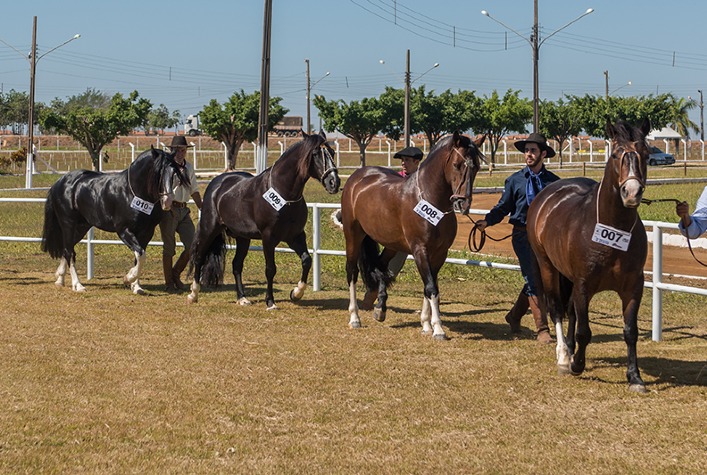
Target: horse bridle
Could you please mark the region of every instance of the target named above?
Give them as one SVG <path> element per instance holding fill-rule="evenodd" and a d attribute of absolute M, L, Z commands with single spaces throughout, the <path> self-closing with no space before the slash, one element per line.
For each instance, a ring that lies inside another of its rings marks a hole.
<path fill-rule="evenodd" d="M 324 170 L 319 180 L 322 184 L 328 175 L 334 172 L 337 172 L 338 170 L 334 163 L 333 157 L 329 151 L 325 142 L 319 147 L 322 154 L 322 167 Z"/>
<path fill-rule="evenodd" d="M 626 182 L 632 180 L 636 180 L 644 189 L 646 186 L 645 181 L 634 174 L 632 165 L 629 165 L 630 173 L 625 179 L 620 181 L 618 185 L 620 189 Z M 635 150 L 627 150 L 622 147 L 622 153 L 619 159 L 619 170 L 623 170 L 624 159 L 629 155 L 638 155 L 638 152 Z M 615 161 L 618 158 L 614 158 Z"/>
<path fill-rule="evenodd" d="M 456 199 L 462 199 L 469 200 L 472 194 L 472 182 L 470 174 L 473 166 L 473 162 L 471 158 L 466 158 L 457 148 L 453 147 L 452 151 L 448 157 L 447 162 L 452 158 L 452 154 L 455 152 L 461 156 L 464 162 L 465 169 L 463 177 L 459 184 L 450 197 L 450 202 L 452 202 Z M 459 194 L 459 191 L 465 182 L 466 180 L 466 186 L 465 195 Z"/>
<path fill-rule="evenodd" d="M 158 203 L 162 196 L 167 196 L 171 193 L 161 191 L 163 182 L 163 176 L 164 175 L 160 174 L 160 178 L 158 186 L 159 189 L 158 194 L 159 197 L 157 201 L 152 204 Z M 130 170 L 135 162 L 132 162 L 127 170 L 127 177 L 128 185 L 129 189 L 133 196 L 141 199 L 143 198 L 138 197 L 134 191 L 131 184 L 130 175 Z M 146 201 L 148 200 L 143 200 Z"/>

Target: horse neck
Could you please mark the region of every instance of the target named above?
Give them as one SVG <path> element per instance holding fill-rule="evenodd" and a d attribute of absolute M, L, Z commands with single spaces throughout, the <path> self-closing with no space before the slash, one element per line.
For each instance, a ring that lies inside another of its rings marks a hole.
<path fill-rule="evenodd" d="M 135 161 L 126 169 L 125 173 L 126 187 L 130 193 L 143 199 L 147 199 L 155 201 L 159 198 L 158 194 L 154 191 L 150 193 L 149 181 L 153 175 L 152 170 L 152 165 L 150 157 L 144 157 Z"/>
<path fill-rule="evenodd" d="M 601 183 L 599 184 L 597 198 L 599 201 L 598 205 L 599 215 L 599 222 L 617 227 L 623 229 L 628 221 L 628 225 L 632 225 L 637 213 L 637 208 L 628 208 L 624 206 L 618 183 L 619 179 L 610 163 L 607 164 Z"/>
<path fill-rule="evenodd" d="M 441 149 L 429 156 L 418 169 L 416 179 L 423 198 L 437 207 L 443 210 L 449 207 L 450 199 L 453 193 L 452 186 L 446 174 L 445 166 L 448 153 L 447 149 Z"/>
<path fill-rule="evenodd" d="M 270 170 L 269 185 L 275 189 L 282 197 L 288 200 L 298 200 L 301 196 L 309 176 L 300 172 L 299 160 L 306 160 L 290 150 L 291 153 L 285 152 L 282 157 L 276 161 Z"/>

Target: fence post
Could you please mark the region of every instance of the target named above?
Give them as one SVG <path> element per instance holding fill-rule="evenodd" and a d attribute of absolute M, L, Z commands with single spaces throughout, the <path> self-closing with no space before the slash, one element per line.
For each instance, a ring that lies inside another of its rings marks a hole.
<path fill-rule="evenodd" d="M 312 235 L 313 255 L 313 291 L 319 291 L 321 288 L 320 275 L 321 271 L 320 266 L 320 257 L 319 253 L 320 247 L 320 209 L 317 203 L 313 203 L 313 219 L 312 223 L 313 227 Z"/>
<path fill-rule="evenodd" d="M 91 227 L 87 234 L 87 280 L 92 280 L 94 273 L 94 246 L 93 242 L 94 238 L 94 227 Z"/>
<path fill-rule="evenodd" d="M 652 256 L 653 260 L 652 265 L 653 276 L 652 280 L 653 284 L 652 293 L 652 341 L 662 341 L 662 290 L 657 287 L 662 281 L 662 229 L 657 225 L 653 225 L 653 249 Z"/>

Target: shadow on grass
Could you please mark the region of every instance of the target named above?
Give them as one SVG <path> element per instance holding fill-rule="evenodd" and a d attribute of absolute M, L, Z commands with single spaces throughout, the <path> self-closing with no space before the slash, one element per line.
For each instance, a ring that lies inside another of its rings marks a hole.
<path fill-rule="evenodd" d="M 638 365 L 641 372 L 644 376 L 649 375 L 655 378 L 654 382 L 648 384 L 655 385 L 663 384 L 671 386 L 696 386 L 703 387 L 707 386 L 707 363 L 703 361 L 689 361 L 657 357 L 641 357 L 639 354 L 638 361 Z M 603 358 L 593 362 L 594 368 L 609 367 L 615 367 L 619 370 L 626 367 L 626 357 Z"/>

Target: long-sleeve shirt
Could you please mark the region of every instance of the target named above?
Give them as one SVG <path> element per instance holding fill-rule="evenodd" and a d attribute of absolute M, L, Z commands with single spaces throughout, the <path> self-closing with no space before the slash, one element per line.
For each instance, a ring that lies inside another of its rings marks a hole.
<path fill-rule="evenodd" d="M 707 188 L 706 186 L 697 202 L 694 213 L 690 215 L 691 219 L 691 222 L 687 229 L 682 225 L 682 219 L 678 224 L 680 232 L 685 236 L 691 239 L 696 239 L 707 230 Z"/>
<path fill-rule="evenodd" d="M 509 176 L 505 181 L 503 193 L 498 203 L 490 211 L 485 217 L 488 226 L 495 225 L 502 221 L 504 217 L 510 214 L 509 222 L 513 225 L 525 226 L 527 217 L 528 207 L 526 193 L 526 186 L 528 178 L 530 174 L 530 170 L 527 166 Z M 548 170 L 543 166 L 541 170 L 538 174 L 543 188 L 548 184 L 553 182 L 559 180 L 558 176 Z"/>

